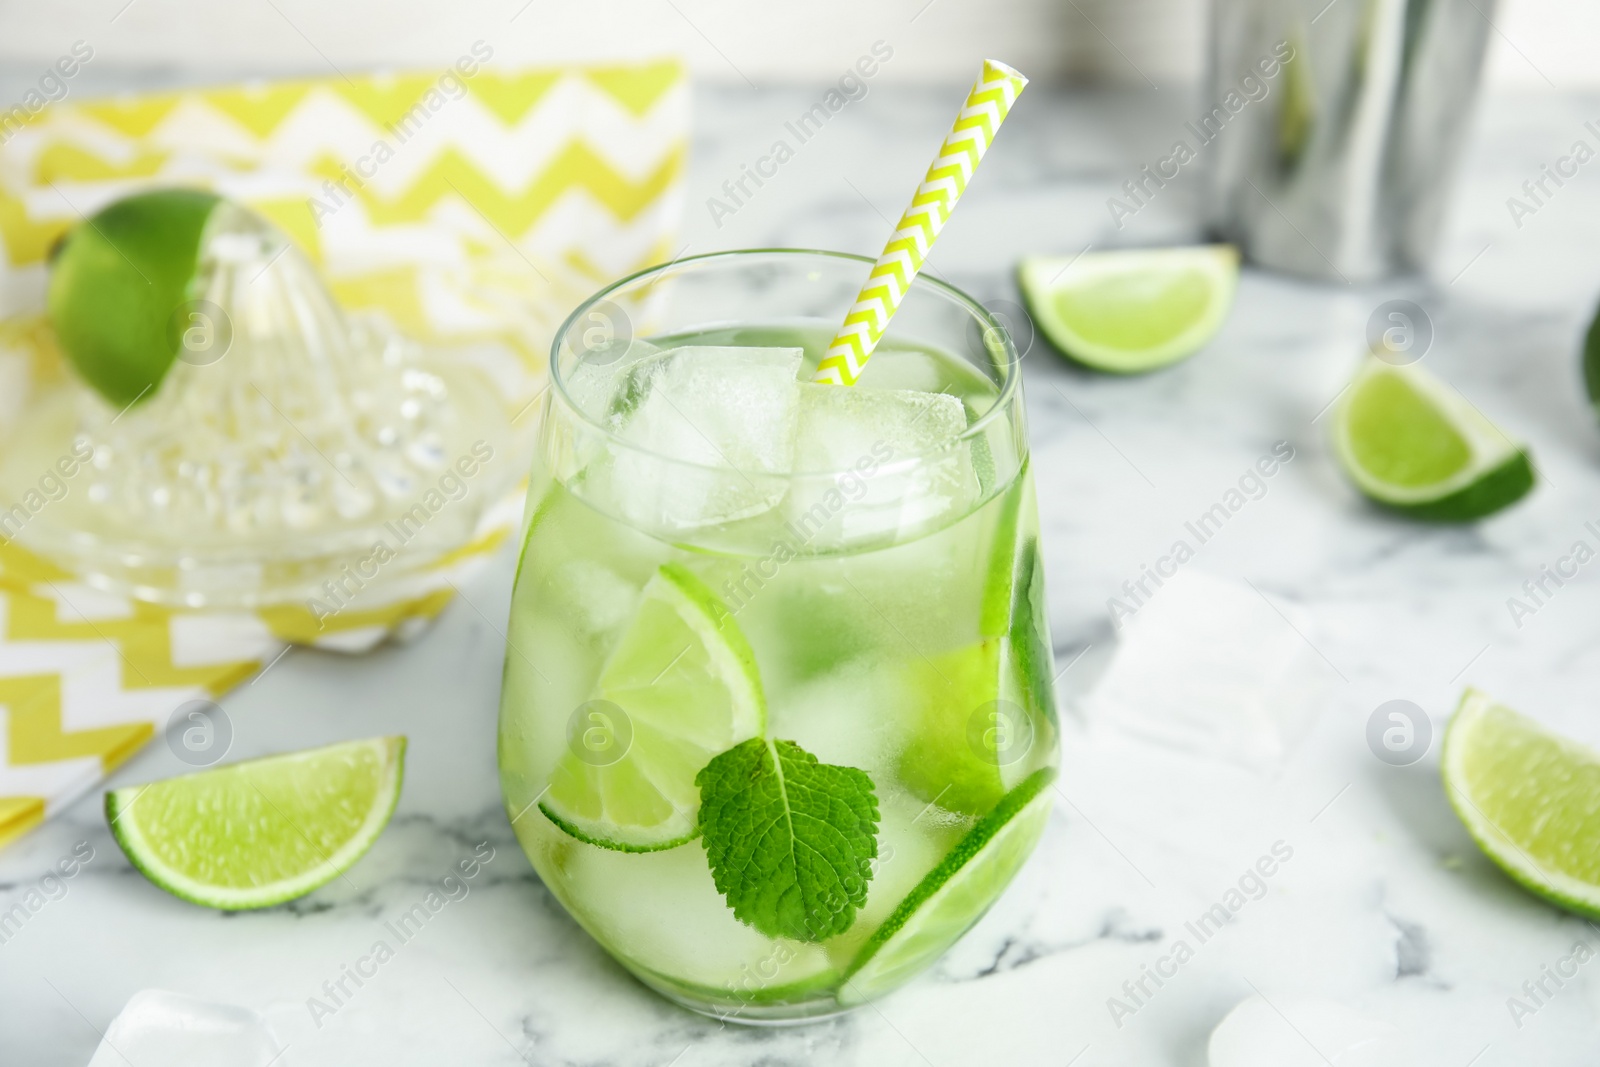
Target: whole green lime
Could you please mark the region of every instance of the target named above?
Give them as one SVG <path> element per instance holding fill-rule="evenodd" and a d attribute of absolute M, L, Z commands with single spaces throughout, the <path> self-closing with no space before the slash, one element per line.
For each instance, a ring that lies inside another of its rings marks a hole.
<path fill-rule="evenodd" d="M 180 340 L 171 327 L 175 316 L 190 298 L 205 224 L 221 198 L 209 192 L 191 189 L 164 189 L 136 194 L 114 202 L 69 231 L 54 255 L 47 305 L 60 346 L 82 377 L 110 402 L 121 407 L 154 394 L 176 356 Z"/>

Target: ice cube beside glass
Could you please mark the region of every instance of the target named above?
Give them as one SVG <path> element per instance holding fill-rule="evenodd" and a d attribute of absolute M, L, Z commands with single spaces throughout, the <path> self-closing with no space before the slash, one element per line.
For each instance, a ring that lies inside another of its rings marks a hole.
<path fill-rule="evenodd" d="M 1253 995 L 1234 1007 L 1213 1030 L 1208 1046 L 1208 1067 L 1324 1067 L 1331 1063 L 1343 1067 L 1395 1067 L 1419 1062 L 1415 1048 L 1409 1048 L 1394 1025 L 1369 1017 L 1337 1001 L 1321 997 L 1291 996 L 1269 1000 Z"/>
<path fill-rule="evenodd" d="M 1294 604 L 1270 602 L 1250 586 L 1186 568 L 1156 585 L 1146 581 L 1147 596 L 1120 601 L 1133 607 L 1131 614 L 1119 615 L 1118 644 L 1105 673 L 1084 702 L 1090 724 L 1111 726 L 1179 750 L 1227 761 L 1267 774 L 1281 765 L 1307 730 L 1326 691 L 1331 669 L 1314 650 L 1314 621 Z"/>
<path fill-rule="evenodd" d="M 134 995 L 110 1024 L 88 1067 L 217 1067 L 267 1067 L 272 1064 L 287 1067 L 282 1048 L 263 1016 L 253 1010 L 164 990 L 143 990 Z"/>

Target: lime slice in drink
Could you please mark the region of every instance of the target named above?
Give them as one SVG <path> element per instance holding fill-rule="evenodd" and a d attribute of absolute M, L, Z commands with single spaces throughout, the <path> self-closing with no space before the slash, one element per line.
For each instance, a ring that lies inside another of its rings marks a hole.
<path fill-rule="evenodd" d="M 54 253 L 48 296 L 48 308 L 59 345 L 81 375 L 111 403 L 122 407 L 154 393 L 179 351 L 184 324 L 174 318 L 190 298 L 205 225 L 220 199 L 212 193 L 190 189 L 164 189 L 132 195 L 110 204 L 69 232 Z"/>
<path fill-rule="evenodd" d="M 348 870 L 372 844 L 389 821 L 400 793 L 406 741 L 404 737 L 381 737 L 249 761 L 144 785 L 127 787 L 106 793 L 106 813 L 113 835 L 134 866 L 159 887 L 192 903 L 229 911 L 266 907 L 302 896 Z"/>
<path fill-rule="evenodd" d="M 1600 753 L 1546 731 L 1535 722 L 1495 703 L 1480 691 L 1467 690 L 1445 733 L 1441 773 L 1448 797 L 1469 832 L 1490 859 L 1528 890 L 1562 907 L 1593 919 L 1600 919 Z"/>
<path fill-rule="evenodd" d="M 1174 363 L 1193 354 L 1214 336 L 1229 313 L 1237 283 L 1239 256 L 1231 245 L 1215 245 L 1183 248 L 1086 253 L 1074 258 L 1026 257 L 1019 266 L 1019 285 L 1037 326 L 1064 355 L 1091 368 L 1114 373 L 1141 373 Z"/>
<path fill-rule="evenodd" d="M 979 629 L 985 637 L 1004 636 L 1019 701 L 1034 715 L 1042 715 L 1051 725 L 1057 721 L 1053 685 L 1052 644 L 1044 602 L 1043 567 L 1038 550 L 1035 490 L 1026 459 L 1015 483 L 1000 504 L 1001 511 L 991 551 Z"/>
<path fill-rule="evenodd" d="M 1341 400 L 1334 427 L 1335 450 L 1346 474 L 1368 498 L 1413 518 L 1437 521 L 1464 521 L 1482 517 L 1515 502 L 1531 489 L 1535 477 L 1527 451 L 1509 438 L 1460 395 L 1417 365 L 1394 366 L 1372 357 L 1365 362 Z"/>
<path fill-rule="evenodd" d="M 848 971 L 838 999 L 848 1007 L 875 998 L 914 976 L 945 951 L 981 918 L 1016 874 L 1042 835 L 1053 801 L 1049 788 L 1055 777 L 1054 768 L 1043 768 L 1027 778 L 960 840 L 948 855 L 915 887 L 861 949 Z"/>
<path fill-rule="evenodd" d="M 980 617 L 981 641 L 944 653 L 909 661 L 900 690 L 907 702 L 908 740 L 898 762 L 898 776 L 911 793 L 948 811 L 981 816 L 1039 765 L 1039 756 L 1052 750 L 1051 734 L 1056 724 L 1048 626 L 1043 607 L 1043 578 L 1035 536 L 1033 486 L 1025 468 L 1003 498 L 988 506 L 1000 508 L 988 561 Z"/>
<path fill-rule="evenodd" d="M 1044 573 L 1036 538 L 1029 538 L 1022 545 L 1018 555 L 1014 602 L 1008 643 L 1013 669 L 1010 677 L 1017 687 L 1018 701 L 1033 718 L 1033 729 L 1055 728 L 1058 722 L 1054 686 L 1055 679 L 1051 637 L 1044 601 Z"/>
<path fill-rule="evenodd" d="M 1044 738 L 1038 737 L 1038 722 L 1015 698 L 1015 688 L 1006 683 L 1014 670 L 1008 641 L 992 638 L 954 651 L 907 664 L 902 691 L 908 703 L 908 739 L 895 768 L 903 785 L 915 795 L 950 812 L 979 816 L 992 809 L 1033 764 L 1027 757 L 1036 745 L 1047 751 Z"/>
<path fill-rule="evenodd" d="M 986 637 L 1004 636 L 1010 629 L 1018 567 L 1018 529 L 1025 512 L 1031 517 L 1035 506 L 1032 483 L 1026 458 L 1021 471 L 1002 497 L 988 506 L 999 509 L 989 553 L 980 619 L 980 633 Z"/>
<path fill-rule="evenodd" d="M 594 697 L 576 712 L 567 750 L 556 765 L 539 808 L 561 829 L 584 842 L 622 851 L 654 851 L 678 846 L 694 838 L 700 796 L 693 779 L 713 756 L 765 730 L 765 702 L 754 655 L 731 613 L 701 581 L 679 564 L 665 564 L 645 587 L 635 616 L 602 669 Z"/>

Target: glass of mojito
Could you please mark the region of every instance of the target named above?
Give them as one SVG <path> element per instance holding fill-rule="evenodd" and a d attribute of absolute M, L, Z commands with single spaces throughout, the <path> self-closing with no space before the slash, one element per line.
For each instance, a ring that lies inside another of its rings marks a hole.
<path fill-rule="evenodd" d="M 519 840 L 547 888 L 600 944 L 646 984 L 694 1010 L 751 1023 L 799 1020 L 837 1012 L 889 991 L 930 965 L 984 914 L 1030 855 L 1048 820 L 1058 753 L 1052 662 L 1016 350 L 1005 330 L 978 302 L 940 281 L 917 279 L 855 387 L 809 381 L 872 261 L 836 253 L 764 249 L 683 259 L 605 288 L 573 313 L 555 346 L 510 617 L 499 730 L 503 798 Z"/>

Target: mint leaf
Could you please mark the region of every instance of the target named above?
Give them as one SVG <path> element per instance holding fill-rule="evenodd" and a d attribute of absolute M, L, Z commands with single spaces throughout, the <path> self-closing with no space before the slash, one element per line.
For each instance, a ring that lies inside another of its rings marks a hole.
<path fill-rule="evenodd" d="M 739 920 L 770 936 L 817 942 L 847 930 L 864 902 L 876 854 L 877 802 L 870 776 L 858 769 L 821 763 L 794 742 L 757 738 L 745 741 L 713 758 L 695 779 L 701 794 L 699 825 L 716 887 Z"/>

